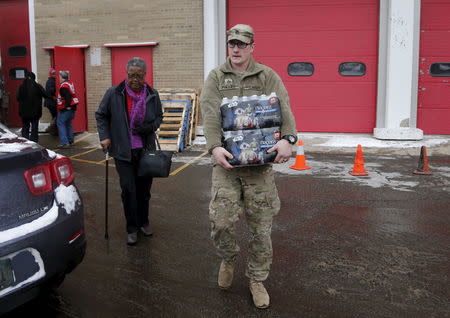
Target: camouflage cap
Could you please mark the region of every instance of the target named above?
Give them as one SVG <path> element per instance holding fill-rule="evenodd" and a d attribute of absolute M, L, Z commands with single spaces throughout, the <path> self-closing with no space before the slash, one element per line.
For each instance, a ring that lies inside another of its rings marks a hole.
<path fill-rule="evenodd" d="M 248 25 L 242 24 L 237 24 L 227 31 L 228 39 L 227 37 L 227 42 L 233 40 L 238 40 L 240 41 L 248 44 L 253 42 L 254 32 L 252 27 Z"/>

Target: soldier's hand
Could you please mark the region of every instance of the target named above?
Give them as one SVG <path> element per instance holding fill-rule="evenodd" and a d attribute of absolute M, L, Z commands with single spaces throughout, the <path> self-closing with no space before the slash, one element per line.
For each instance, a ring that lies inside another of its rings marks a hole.
<path fill-rule="evenodd" d="M 233 168 L 233 166 L 227 161 L 227 157 L 229 159 L 233 159 L 233 155 L 224 148 L 222 147 L 215 147 L 212 152 L 212 155 L 214 159 L 219 165 L 228 170 Z"/>
<path fill-rule="evenodd" d="M 292 146 L 287 140 L 281 139 L 271 148 L 266 152 L 270 153 L 274 151 L 277 151 L 277 155 L 275 159 L 274 158 L 274 163 L 282 163 L 287 162 L 290 158 L 292 154 Z"/>
<path fill-rule="evenodd" d="M 109 148 L 111 144 L 111 139 L 105 139 L 101 141 L 100 142 L 102 148 L 105 153 L 108 152 Z"/>

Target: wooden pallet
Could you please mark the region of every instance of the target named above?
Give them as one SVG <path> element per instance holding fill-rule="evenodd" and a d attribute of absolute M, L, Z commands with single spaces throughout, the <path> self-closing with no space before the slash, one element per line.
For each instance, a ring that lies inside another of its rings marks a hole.
<path fill-rule="evenodd" d="M 177 152 L 182 150 L 183 126 L 184 121 L 187 114 L 188 107 L 187 103 L 179 102 L 181 101 L 165 100 L 161 100 L 163 111 L 163 119 L 159 129 L 157 132 L 158 138 L 162 149 Z"/>
<path fill-rule="evenodd" d="M 198 121 L 198 109 L 199 91 L 195 89 L 158 89 L 163 108 L 167 107 L 167 111 L 164 111 L 163 122 L 158 132 L 159 138 L 167 144 L 166 148 L 172 151 L 182 151 L 187 146 L 191 145 L 195 137 L 196 124 Z M 176 110 L 176 107 L 180 107 L 185 105 L 184 116 L 181 109 Z M 173 149 L 178 146 L 177 150 Z"/>

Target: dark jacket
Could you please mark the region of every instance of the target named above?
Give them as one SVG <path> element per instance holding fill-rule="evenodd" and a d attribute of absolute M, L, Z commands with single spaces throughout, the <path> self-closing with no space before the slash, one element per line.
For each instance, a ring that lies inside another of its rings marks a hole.
<path fill-rule="evenodd" d="M 19 87 L 17 94 L 17 100 L 19 103 L 19 115 L 21 118 L 33 120 L 38 119 L 42 116 L 42 98 L 49 97 L 44 88 L 40 84 L 36 83 L 34 79 L 27 77 Z"/>
<path fill-rule="evenodd" d="M 56 93 L 56 87 L 55 78 L 51 77 L 49 77 L 46 83 L 45 88 L 46 91 L 48 95 L 52 97 L 53 98 L 46 98 L 44 104 L 44 106 L 50 109 L 55 109 L 56 107 L 56 97 L 55 99 Z"/>
<path fill-rule="evenodd" d="M 124 81 L 118 85 L 109 88 L 106 92 L 95 114 L 100 141 L 107 139 L 111 139 L 111 145 L 109 151 L 109 155 L 120 160 L 131 161 L 131 148 L 128 112 L 126 104 L 126 96 L 125 83 Z M 155 149 L 155 132 L 160 126 L 162 119 L 162 108 L 160 99 L 157 90 L 147 85 L 146 112 L 144 122 L 151 127 L 151 132 L 143 138 L 144 147 L 151 149 Z"/>

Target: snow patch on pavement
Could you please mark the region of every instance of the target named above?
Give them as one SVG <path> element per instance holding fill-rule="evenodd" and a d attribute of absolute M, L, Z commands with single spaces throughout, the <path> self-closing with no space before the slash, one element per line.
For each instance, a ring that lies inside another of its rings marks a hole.
<path fill-rule="evenodd" d="M 345 182 L 350 182 L 375 188 L 389 187 L 395 190 L 406 191 L 415 191 L 415 189 L 420 183 L 416 175 L 412 174 L 413 166 L 411 168 L 411 174 L 407 175 L 397 172 L 380 172 L 383 164 L 371 162 L 365 162 L 365 168 L 369 175 L 359 177 L 350 175 L 348 172 L 353 169 L 353 159 L 347 163 L 337 162 L 327 162 L 312 160 L 308 160 L 307 164 L 313 168 L 309 170 L 298 171 L 288 168 L 295 163 L 295 159 L 291 158 L 286 164 L 273 164 L 274 171 L 284 174 L 293 175 L 314 175 L 321 178 L 332 178 L 341 180 Z M 431 166 L 430 169 L 436 174 L 438 173 L 444 181 L 450 184 L 450 167 L 442 167 L 444 166 L 435 167 Z M 211 158 L 207 155 L 192 162 L 193 165 L 211 165 Z M 173 156 L 173 162 L 188 163 L 196 157 Z M 378 159 L 395 159 L 394 157 L 382 156 Z"/>
<path fill-rule="evenodd" d="M 382 140 L 367 136 L 351 135 L 325 135 L 317 136 L 316 134 L 315 138 L 329 138 L 326 142 L 318 144 L 316 146 L 333 147 L 333 148 L 340 147 L 357 147 L 358 144 L 361 144 L 364 149 L 364 147 L 379 148 L 419 148 L 422 146 L 431 147 L 441 145 L 449 142 L 447 138 L 431 138 L 429 139 L 425 137 L 423 140 L 414 141 L 396 140 Z M 309 139 L 307 135 L 305 139 Z"/>
<path fill-rule="evenodd" d="M 332 162 L 324 162 L 312 160 L 308 160 L 307 164 L 313 167 L 312 169 L 308 170 L 299 171 L 288 168 L 295 163 L 295 159 L 291 159 L 285 164 L 273 165 L 273 169 L 277 172 L 290 175 L 315 175 L 321 178 L 334 178 L 342 181 L 355 183 L 368 186 L 375 188 L 386 186 L 390 187 L 396 190 L 405 191 L 415 191 L 412 189 L 420 183 L 416 181 L 405 181 L 405 176 L 400 173 L 381 173 L 375 169 L 382 166 L 382 165 L 375 163 L 365 163 L 366 171 L 370 174 L 367 176 L 361 176 L 359 177 L 350 175 L 348 172 L 353 169 L 353 164 L 348 164 Z"/>
<path fill-rule="evenodd" d="M 431 166 L 430 169 L 433 171 L 439 172 L 439 174 L 445 177 L 450 179 L 450 167 L 443 167 L 445 166 L 435 167 Z"/>

